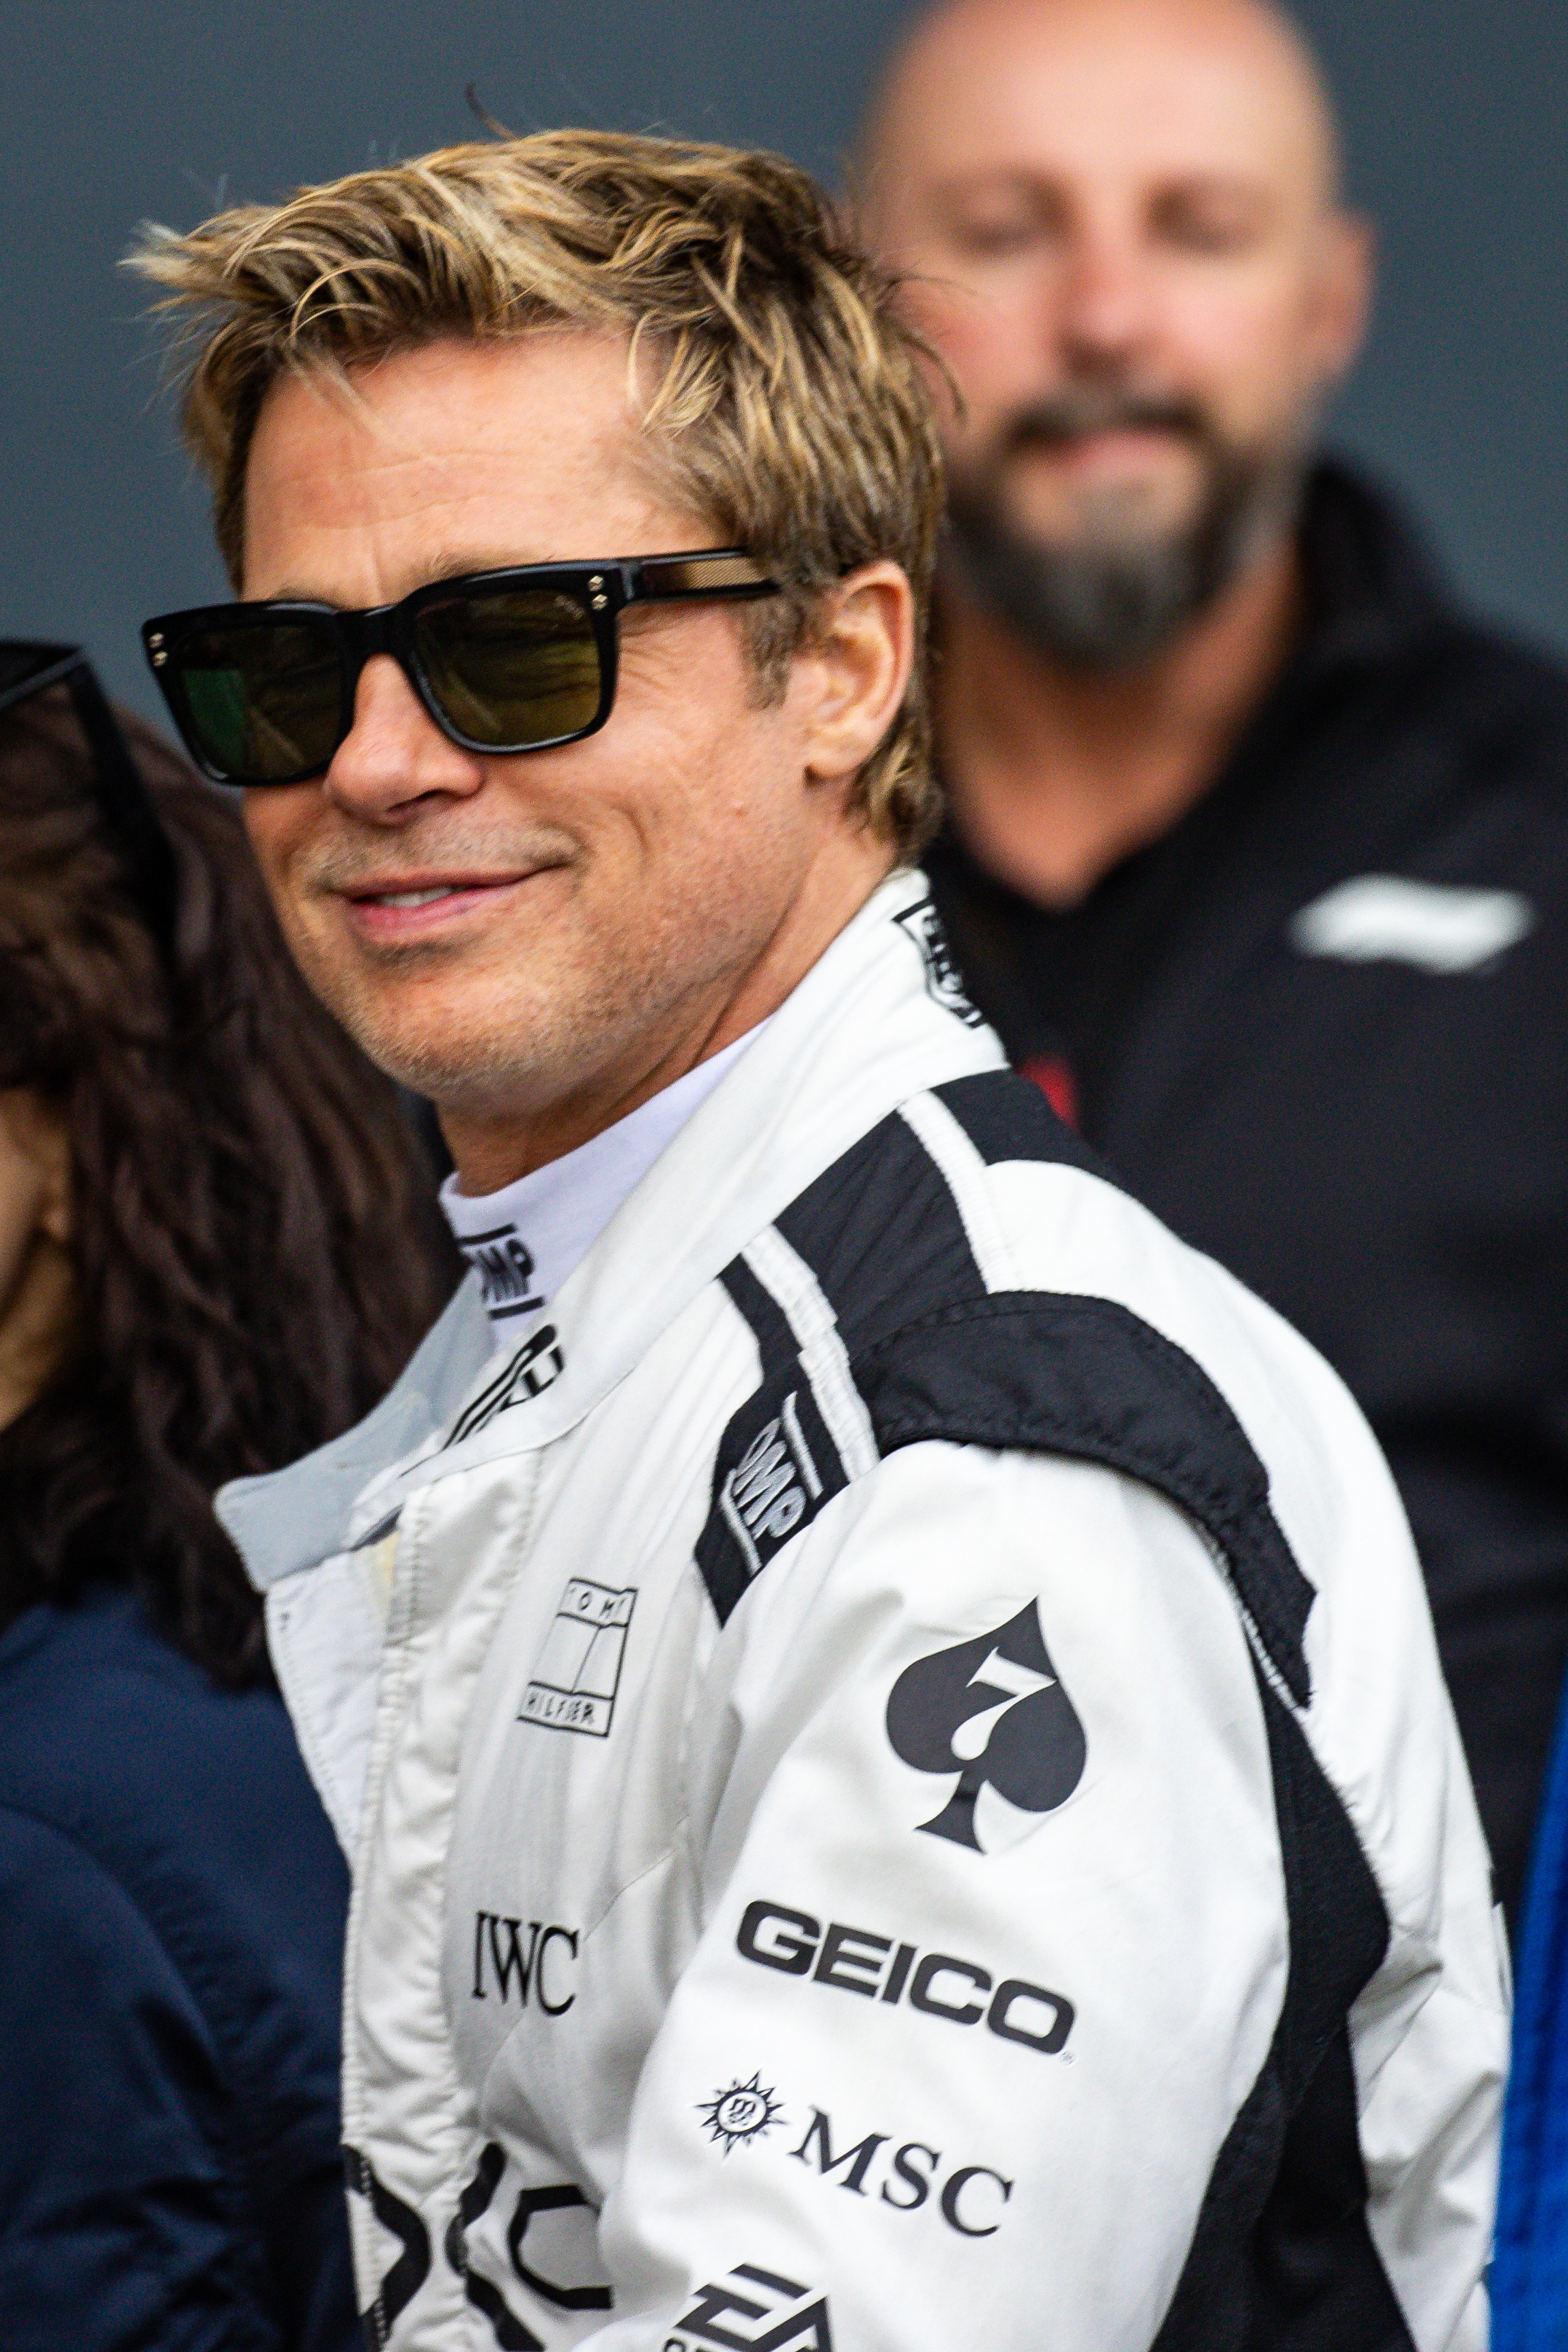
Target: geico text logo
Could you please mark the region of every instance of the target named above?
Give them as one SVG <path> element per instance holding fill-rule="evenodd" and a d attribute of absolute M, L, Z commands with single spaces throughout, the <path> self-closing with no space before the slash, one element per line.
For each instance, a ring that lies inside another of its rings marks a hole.
<path fill-rule="evenodd" d="M 838 1922 L 824 1927 L 811 1916 L 763 1899 L 748 1904 L 737 1931 L 737 1948 L 745 1958 L 762 1966 L 894 2005 L 902 2000 L 920 2012 L 968 2027 L 983 2022 L 992 2034 L 1048 2055 L 1062 2051 L 1075 2018 L 1074 2007 L 1063 1996 L 1030 1982 L 1010 1977 L 995 1983 L 990 1972 L 962 1958 L 941 1952 L 920 1953 L 916 1946 Z"/>

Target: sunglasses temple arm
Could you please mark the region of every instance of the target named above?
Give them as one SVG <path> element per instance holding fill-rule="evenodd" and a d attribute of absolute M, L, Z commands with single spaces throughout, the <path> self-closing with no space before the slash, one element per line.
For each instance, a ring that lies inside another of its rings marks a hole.
<path fill-rule="evenodd" d="M 641 559 L 634 566 L 627 566 L 632 597 L 650 601 L 681 601 L 688 599 L 753 599 L 780 593 L 779 583 L 765 573 L 746 555 L 727 551 L 688 557 Z"/>

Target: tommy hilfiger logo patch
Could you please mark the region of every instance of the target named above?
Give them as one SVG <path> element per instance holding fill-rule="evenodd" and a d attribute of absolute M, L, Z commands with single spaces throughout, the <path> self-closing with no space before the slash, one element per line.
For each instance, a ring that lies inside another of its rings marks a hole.
<path fill-rule="evenodd" d="M 968 1027 L 984 1026 L 984 1017 L 968 998 L 953 961 L 937 910 L 930 898 L 894 918 L 917 948 L 925 968 L 927 990 L 934 1001 Z"/>
<path fill-rule="evenodd" d="M 605 1738 L 610 1731 L 628 1631 L 636 1597 L 636 1589 L 613 1590 L 582 1579 L 570 1579 L 568 1583 L 517 1719 L 547 1727 Z"/>

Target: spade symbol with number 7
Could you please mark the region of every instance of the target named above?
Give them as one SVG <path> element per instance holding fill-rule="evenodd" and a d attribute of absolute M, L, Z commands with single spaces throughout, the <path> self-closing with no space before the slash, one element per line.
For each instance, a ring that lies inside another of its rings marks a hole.
<path fill-rule="evenodd" d="M 919 1829 L 983 1852 L 975 1822 L 977 1800 L 987 1784 L 1024 1812 L 1045 1813 L 1062 1804 L 1079 1784 L 1087 1757 L 1082 1726 L 1045 1649 L 1035 1604 L 1030 1603 L 998 1629 L 919 1659 L 901 1673 L 891 1692 L 885 1717 L 888 1738 L 899 1759 L 918 1771 L 958 1776 L 946 1804 Z"/>

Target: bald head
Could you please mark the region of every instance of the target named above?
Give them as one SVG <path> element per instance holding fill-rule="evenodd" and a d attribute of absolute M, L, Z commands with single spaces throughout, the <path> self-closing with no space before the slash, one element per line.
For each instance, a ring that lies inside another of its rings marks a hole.
<path fill-rule="evenodd" d="M 1339 200 L 1339 149 L 1331 102 L 1318 63 L 1291 19 L 1262 0 L 950 0 L 917 20 L 890 61 L 867 117 L 862 142 L 862 173 L 873 205 L 883 183 L 987 153 L 1024 161 L 1054 133 L 1065 160 L 1086 141 L 1114 136 L 1127 153 L 1203 168 L 1260 166 L 1322 212 Z"/>
<path fill-rule="evenodd" d="M 860 187 L 866 236 L 910 281 L 912 304 L 965 395 L 948 433 L 956 515 L 1046 559 L 1132 555 L 1167 583 L 1127 642 L 1132 652 L 1176 624 L 1290 520 L 1304 454 L 1321 403 L 1358 347 L 1369 284 L 1366 237 L 1342 208 L 1333 115 L 1316 62 L 1289 19 L 1260 0 L 950 0 L 917 23 L 891 63 L 863 137 Z"/>

